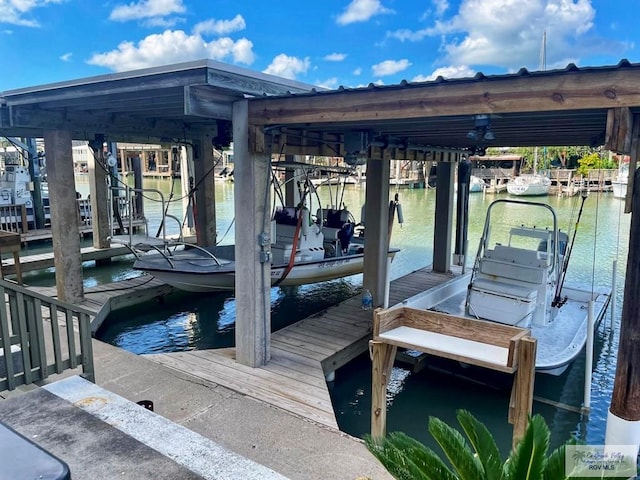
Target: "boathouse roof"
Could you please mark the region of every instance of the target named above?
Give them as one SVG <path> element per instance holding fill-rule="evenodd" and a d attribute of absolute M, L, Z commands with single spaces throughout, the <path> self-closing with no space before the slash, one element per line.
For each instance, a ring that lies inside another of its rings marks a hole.
<path fill-rule="evenodd" d="M 439 78 L 426 82 L 402 82 L 396 85 L 324 90 L 309 85 L 208 60 L 184 63 L 0 92 L 0 134 L 15 136 L 41 137 L 46 129 L 70 129 L 75 139 L 90 139 L 97 133 L 106 134 L 111 141 L 166 142 L 195 137 L 228 128 L 234 101 L 249 98 L 249 122 L 277 135 L 276 142 L 288 146 L 287 153 L 338 155 L 346 153 L 342 142 L 361 139 L 382 148 L 419 149 L 425 146 L 460 149 L 497 146 L 570 145 L 602 145 L 605 141 L 607 122 L 620 124 L 620 128 L 631 128 L 630 115 L 640 112 L 640 65 L 623 60 L 618 65 L 580 68 L 570 64 L 564 69 L 533 72 L 524 69 L 512 74 L 490 76 L 479 73 L 472 78 L 452 79 Z M 492 135 L 478 140 L 470 139 L 469 133 L 475 129 L 483 133 L 482 122 L 488 122 Z"/>

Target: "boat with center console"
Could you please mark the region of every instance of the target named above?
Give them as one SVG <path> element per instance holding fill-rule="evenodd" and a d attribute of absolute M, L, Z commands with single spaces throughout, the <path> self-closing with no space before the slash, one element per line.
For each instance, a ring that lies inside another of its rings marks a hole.
<path fill-rule="evenodd" d="M 270 237 L 271 281 L 272 286 L 291 286 L 315 283 L 362 273 L 364 265 L 364 224 L 356 221 L 353 215 L 335 194 L 336 204 L 322 209 L 316 188 L 310 180 L 310 173 L 317 166 L 288 162 L 287 167 L 297 172 L 293 178 L 298 188 L 299 201 L 294 206 L 280 205 L 272 212 Z M 235 245 L 203 247 L 180 241 L 172 241 L 160 246 L 153 243 L 134 245 L 132 249 L 137 257 L 133 268 L 147 273 L 179 289 L 194 292 L 234 291 L 235 287 Z M 392 259 L 399 250 L 389 247 L 388 256 Z M 274 168 L 281 169 L 286 167 L 281 162 Z M 282 193 L 276 193 L 279 199 L 286 198 Z M 277 190 L 282 186 L 274 185 Z"/>
<path fill-rule="evenodd" d="M 498 199 L 489 206 L 479 247 L 471 273 L 460 276 L 437 289 L 421 293 L 403 302 L 404 306 L 433 310 L 452 315 L 481 319 L 528 329 L 537 340 L 536 371 L 560 376 L 586 345 L 589 312 L 592 307 L 593 325 L 597 325 L 603 317 L 611 298 L 611 289 L 607 287 L 593 287 L 565 282 L 575 236 L 575 230 L 571 242 L 567 233 L 559 229 L 555 210 L 547 204 L 505 199 Z M 582 197 L 581 211 L 586 197 Z M 522 219 L 532 223 L 523 224 Z"/>

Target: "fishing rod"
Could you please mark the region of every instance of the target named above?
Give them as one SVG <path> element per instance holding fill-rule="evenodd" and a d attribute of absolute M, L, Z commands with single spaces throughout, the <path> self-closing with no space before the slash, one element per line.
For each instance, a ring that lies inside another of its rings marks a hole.
<path fill-rule="evenodd" d="M 552 303 L 552 307 L 557 307 L 562 303 L 562 299 L 560 297 L 566 276 L 567 271 L 571 254 L 575 240 L 580 220 L 582 214 L 585 201 L 587 197 L 586 191 L 582 196 L 582 200 L 576 222 L 571 241 L 567 247 L 563 260 L 562 268 L 559 274 L 560 279 L 557 285 L 555 295 Z M 559 249 L 559 244 L 554 247 Z"/>

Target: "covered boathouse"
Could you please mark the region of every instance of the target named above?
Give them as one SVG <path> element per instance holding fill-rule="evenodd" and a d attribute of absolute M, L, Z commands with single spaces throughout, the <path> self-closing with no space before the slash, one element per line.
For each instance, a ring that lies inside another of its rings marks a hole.
<path fill-rule="evenodd" d="M 76 208 L 73 181 L 72 140 L 89 140 L 100 159 L 102 142 L 164 143 L 181 139 L 190 142 L 196 182 L 214 165 L 212 147 L 234 142 L 237 284 L 236 362 L 258 369 L 270 361 L 269 263 L 261 262 L 261 253 L 270 249 L 257 240 L 268 230 L 268 215 L 263 214 L 270 204 L 263 191 L 270 180 L 269 167 L 272 154 L 343 156 L 347 162 L 367 164 L 367 246 L 365 255 L 364 284 L 372 293 L 376 307 L 385 298 L 390 159 L 437 161 L 437 179 L 433 271 L 449 272 L 452 258 L 454 172 L 458 163 L 469 155 L 493 146 L 602 145 L 613 151 L 630 155 L 633 173 L 640 150 L 640 65 L 623 61 L 613 66 L 577 68 L 574 64 L 559 70 L 532 72 L 523 69 L 514 74 L 451 79 L 324 91 L 307 85 L 207 60 L 191 62 L 0 92 L 0 131 L 7 136 L 44 138 L 47 159 L 58 297 L 70 303 L 82 301 L 83 293 L 78 228 L 71 213 Z M 618 415 L 635 426 L 640 422 L 640 407 L 625 404 L 640 399 L 637 362 L 638 331 L 621 342 L 619 369 L 626 386 L 613 393 Z M 214 181 L 203 183 L 196 193 L 198 205 L 197 240 L 200 245 L 215 244 L 216 236 Z M 108 246 L 108 220 L 98 207 L 106 203 L 107 193 L 102 169 L 92 168 L 93 235 L 95 246 Z M 474 144 L 466 133 L 490 125 L 493 135 Z M 630 212 L 634 193 L 631 174 L 625 211 Z M 625 364 L 635 362 L 635 368 L 625 368 Z"/>

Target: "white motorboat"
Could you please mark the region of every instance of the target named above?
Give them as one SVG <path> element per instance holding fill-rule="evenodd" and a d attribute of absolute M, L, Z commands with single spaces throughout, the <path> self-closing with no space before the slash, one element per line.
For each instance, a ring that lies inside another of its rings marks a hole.
<path fill-rule="evenodd" d="M 296 207 L 277 207 L 272 215 L 270 236 L 271 282 L 273 286 L 284 286 L 310 284 L 344 277 L 362 272 L 364 265 L 364 227 L 356 222 L 350 211 L 343 205 L 338 208 L 318 208 L 313 216 L 307 205 L 322 205 L 308 174 L 318 167 L 313 165 L 280 162 L 273 169 L 290 168 L 298 173 L 293 178 L 300 190 L 300 199 Z M 231 291 L 235 289 L 235 247 L 231 245 L 205 248 L 182 242 L 169 242 L 160 245 L 144 242 L 130 247 L 137 257 L 133 269 L 141 270 L 179 289 L 195 292 Z M 387 255 L 392 259 L 399 250 L 390 248 Z M 278 191 L 278 197 L 283 199 L 284 195 Z M 275 185 L 277 191 L 282 185 Z M 340 198 L 336 191 L 335 199 Z M 317 199 L 312 201 L 313 193 Z"/>
<path fill-rule="evenodd" d="M 626 198 L 629 172 L 629 163 L 625 164 L 621 164 L 621 166 L 616 177 L 612 182 L 612 190 L 614 198 Z"/>
<path fill-rule="evenodd" d="M 509 180 L 507 184 L 507 191 L 510 195 L 521 196 L 537 196 L 548 195 L 552 181 L 546 176 L 539 174 L 522 174 Z"/>
<path fill-rule="evenodd" d="M 501 199 L 493 202 L 488 209 L 483 233 L 472 272 L 434 290 L 419 294 L 403 302 L 406 306 L 435 310 L 445 313 L 482 319 L 529 329 L 537 340 L 536 371 L 555 375 L 561 374 L 583 349 L 587 336 L 589 304 L 593 300 L 593 319 L 596 326 L 602 318 L 610 301 L 611 289 L 602 287 L 593 290 L 589 287 L 565 284 L 565 276 L 572 247 L 567 233 L 559 231 L 555 212 L 549 205 L 517 200 Z M 522 219 L 532 222 L 530 226 L 522 225 Z"/>
<path fill-rule="evenodd" d="M 322 222 L 311 221 L 308 209 L 289 208 L 277 210 L 272 221 L 271 268 L 271 282 L 273 286 L 285 286 L 309 284 L 340 278 L 362 272 L 364 263 L 364 239 L 354 235 L 355 223 L 347 210 L 325 210 Z M 139 256 L 133 265 L 134 269 L 141 270 L 181 290 L 196 292 L 234 291 L 235 287 L 235 247 L 231 245 L 205 248 L 183 243 L 171 243 L 168 248 L 150 247 L 148 253 Z M 389 249 L 389 257 L 393 258 L 399 249 Z"/>
<path fill-rule="evenodd" d="M 487 186 L 487 185 L 482 178 L 472 175 L 470 177 L 469 188 L 469 192 L 472 193 L 482 192 Z"/>

